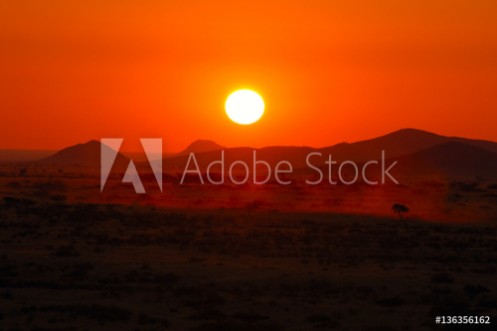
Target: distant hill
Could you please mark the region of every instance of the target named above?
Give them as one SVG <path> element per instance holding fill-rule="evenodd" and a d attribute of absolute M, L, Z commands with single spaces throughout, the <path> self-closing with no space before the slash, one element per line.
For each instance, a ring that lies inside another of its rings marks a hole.
<path fill-rule="evenodd" d="M 441 144 L 449 142 L 459 142 L 478 147 L 492 152 L 497 154 L 497 143 L 489 141 L 471 139 L 456 137 L 447 137 L 421 130 L 413 129 L 402 129 L 397 131 L 372 139 L 351 143 L 344 143 L 320 149 L 320 151 L 327 154 L 330 153 L 338 160 L 352 160 L 359 162 L 370 160 L 378 157 L 381 150 L 385 150 L 387 157 L 392 158 L 396 158 L 400 156 L 407 155 Z"/>
<path fill-rule="evenodd" d="M 351 143 L 343 143 L 319 149 L 307 147 L 290 147 L 284 146 L 268 147 L 257 149 L 245 147 L 229 148 L 223 149 L 225 154 L 225 161 L 228 165 L 237 160 L 242 160 L 250 165 L 252 161 L 253 150 L 257 151 L 257 159 L 266 161 L 273 167 L 280 161 L 285 160 L 289 161 L 295 169 L 307 168 L 306 159 L 307 155 L 312 152 L 322 153 L 323 157 L 313 156 L 312 164 L 319 167 L 323 167 L 327 157 L 330 153 L 335 161 L 351 160 L 359 164 L 371 160 L 378 160 L 381 156 L 381 151 L 384 150 L 388 159 L 399 160 L 402 174 L 420 174 L 439 173 L 445 171 L 447 175 L 468 176 L 488 176 L 495 172 L 494 160 L 497 156 L 497 143 L 489 141 L 477 140 L 458 137 L 448 137 L 416 129 L 402 129 L 377 138 Z M 215 143 L 216 151 L 198 152 L 193 148 L 174 156 L 166 158 L 164 162 L 166 171 L 173 172 L 182 171 L 186 166 L 189 152 L 194 152 L 198 163 L 201 169 L 205 169 L 210 162 L 221 159 L 221 147 Z M 487 164 L 487 166 L 478 166 L 478 164 Z M 456 160 L 463 162 L 456 164 Z"/>
<path fill-rule="evenodd" d="M 100 167 L 100 156 L 102 144 L 98 141 L 92 140 L 86 143 L 74 145 L 63 149 L 50 156 L 39 161 L 40 164 L 51 165 L 73 166 L 94 167 Z M 118 153 L 115 162 L 115 166 L 124 166 L 129 163 L 129 159 L 120 153 Z M 104 148 L 111 148 L 106 146 L 104 144 Z"/>
<path fill-rule="evenodd" d="M 268 162 L 273 169 L 277 163 L 283 160 L 289 161 L 295 170 L 307 168 L 306 157 L 312 152 L 321 153 L 323 157 L 313 156 L 312 164 L 319 167 L 323 167 L 329 153 L 335 161 L 352 160 L 358 164 L 371 160 L 376 160 L 380 158 L 382 149 L 386 152 L 387 159 L 397 160 L 399 165 L 395 168 L 400 174 L 410 176 L 433 174 L 440 174 L 450 176 L 487 176 L 497 177 L 497 143 L 489 141 L 477 140 L 458 137 L 447 137 L 425 131 L 413 129 L 403 129 L 376 138 L 352 143 L 343 143 L 323 148 L 317 148 L 293 146 L 275 146 L 256 149 L 247 147 L 226 148 L 212 141 L 206 140 L 197 140 L 180 153 L 170 156 L 165 156 L 163 163 L 165 172 L 173 174 L 184 171 L 190 153 L 194 153 L 201 170 L 205 170 L 208 164 L 221 158 L 221 151 L 224 151 L 225 163 L 228 166 L 239 159 L 251 166 L 254 150 L 257 152 L 257 160 Z M 80 144 L 66 148 L 40 161 L 41 164 L 76 165 L 98 167 L 100 163 L 100 141 L 91 141 L 84 144 Z M 118 152 L 116 165 L 128 165 L 129 159 Z M 146 169 L 150 169 L 147 162 L 139 164 Z"/>
<path fill-rule="evenodd" d="M 208 140 L 197 140 L 192 143 L 184 150 L 176 155 L 177 156 L 183 155 L 187 155 L 191 153 L 202 153 L 221 150 L 222 149 L 224 149 L 224 147 L 212 141 Z"/>
<path fill-rule="evenodd" d="M 435 175 L 449 177 L 475 177 L 475 176 L 497 178 L 497 154 L 476 146 L 470 144 L 457 141 L 451 141 L 449 142 L 440 144 L 409 155 L 397 158 L 398 164 L 392 173 L 405 176 Z"/>

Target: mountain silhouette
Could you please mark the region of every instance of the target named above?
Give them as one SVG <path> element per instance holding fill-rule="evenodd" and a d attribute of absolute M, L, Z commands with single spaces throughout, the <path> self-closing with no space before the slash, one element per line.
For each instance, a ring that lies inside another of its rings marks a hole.
<path fill-rule="evenodd" d="M 39 161 L 39 163 L 46 165 L 80 166 L 89 167 L 100 167 L 100 161 L 101 147 L 110 149 L 110 147 L 101 144 L 99 141 L 93 140 L 86 143 L 74 145 L 63 149 L 50 156 Z M 120 153 L 118 153 L 114 165 L 120 167 L 124 167 L 129 163 L 129 159 Z"/>
<path fill-rule="evenodd" d="M 447 175 L 468 176 L 489 176 L 495 172 L 494 159 L 497 155 L 497 143 L 489 141 L 444 136 L 417 129 L 403 129 L 376 138 L 352 143 L 342 143 L 322 148 L 278 146 L 255 149 L 246 147 L 229 148 L 223 149 L 225 162 L 228 165 L 237 160 L 243 160 L 248 166 L 252 164 L 254 150 L 256 151 L 258 160 L 263 160 L 273 167 L 280 161 L 285 160 L 291 163 L 294 169 L 307 168 L 306 157 L 312 152 L 321 153 L 322 157 L 316 155 L 312 157 L 312 164 L 318 167 L 324 167 L 328 154 L 332 155 L 333 160 L 340 162 L 351 160 L 359 164 L 371 160 L 378 160 L 381 156 L 382 151 L 385 151 L 386 158 L 392 160 L 399 160 L 399 167 L 402 174 L 409 175 L 435 173 L 439 174 L 445 171 Z M 182 153 L 164 160 L 166 171 L 173 172 L 184 171 L 189 155 Z M 195 152 L 195 158 L 200 168 L 205 170 L 209 163 L 221 159 L 221 148 L 215 151 L 203 152 Z M 461 158 L 465 158 L 458 164 L 454 163 Z M 484 163 L 488 166 L 480 166 Z"/>
<path fill-rule="evenodd" d="M 362 162 L 377 158 L 380 152 L 384 150 L 388 158 L 396 158 L 400 156 L 412 154 L 419 151 L 441 144 L 451 142 L 458 142 L 478 147 L 492 152 L 497 154 L 497 143 L 489 141 L 471 139 L 456 137 L 448 137 L 425 131 L 416 129 L 406 128 L 372 139 L 351 143 L 344 143 L 320 149 L 321 153 L 331 153 L 339 160 L 353 160 L 357 162 Z"/>
<path fill-rule="evenodd" d="M 174 156 L 187 155 L 191 153 L 203 153 L 207 152 L 216 151 L 223 149 L 224 147 L 212 141 L 208 140 L 196 140 L 187 147 L 186 149 L 179 153 Z"/>
<path fill-rule="evenodd" d="M 435 175 L 449 177 L 489 177 L 493 178 L 497 177 L 497 154 L 473 145 L 456 141 L 450 141 L 423 150 L 412 154 L 397 158 L 398 165 L 392 173 L 405 176 Z"/>
<path fill-rule="evenodd" d="M 247 147 L 226 148 L 212 141 L 206 140 L 197 140 L 180 153 L 170 156 L 166 156 L 163 161 L 165 173 L 173 174 L 183 172 L 188 162 L 190 153 L 194 153 L 197 163 L 203 172 L 211 162 L 219 160 L 223 152 L 226 167 L 239 160 L 252 167 L 254 150 L 257 156 L 257 160 L 266 162 L 274 169 L 275 165 L 284 160 L 290 162 L 294 170 L 308 168 L 306 157 L 311 153 L 322 153 L 312 156 L 312 165 L 319 167 L 324 167 L 329 153 L 334 160 L 340 162 L 351 160 L 358 164 L 371 160 L 377 160 L 381 158 L 381 152 L 385 151 L 387 159 L 399 161 L 395 171 L 400 175 L 411 176 L 436 174 L 450 176 L 472 176 L 497 177 L 497 143 L 489 141 L 470 139 L 459 137 L 449 137 L 415 129 L 403 129 L 375 138 L 352 143 L 342 143 L 322 148 L 315 148 L 299 146 L 274 146 L 255 149 Z M 79 144 L 64 149 L 40 161 L 41 164 L 55 164 L 69 166 L 73 165 L 96 167 L 100 166 L 100 142 L 92 140 L 84 144 Z M 129 159 L 119 152 L 115 164 L 124 167 L 129 163 Z M 149 169 L 148 162 L 136 165 Z M 219 167 L 215 167 L 214 172 L 219 171 Z"/>

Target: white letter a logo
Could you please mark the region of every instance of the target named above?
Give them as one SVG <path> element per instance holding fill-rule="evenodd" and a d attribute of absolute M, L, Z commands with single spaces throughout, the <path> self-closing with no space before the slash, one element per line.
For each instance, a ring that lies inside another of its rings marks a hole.
<path fill-rule="evenodd" d="M 101 171 L 100 190 L 103 191 L 113 165 L 116 159 L 123 140 L 122 138 L 107 138 L 105 139 L 101 139 Z M 162 193 L 163 186 L 162 179 L 162 156 L 161 152 L 158 159 L 154 159 L 154 151 L 162 151 L 162 139 L 149 138 L 151 139 L 140 139 L 141 143 L 153 172 L 155 178 Z M 127 169 L 124 174 L 122 182 L 132 184 L 136 193 L 141 194 L 145 193 L 145 189 L 139 176 L 133 160 L 130 160 Z"/>

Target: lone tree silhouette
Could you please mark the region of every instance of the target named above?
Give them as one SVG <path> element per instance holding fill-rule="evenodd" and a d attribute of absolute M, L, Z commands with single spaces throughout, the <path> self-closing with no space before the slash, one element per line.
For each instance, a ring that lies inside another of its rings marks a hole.
<path fill-rule="evenodd" d="M 396 214 L 398 214 L 400 219 L 402 220 L 404 216 L 404 214 L 409 212 L 409 208 L 406 206 L 402 204 L 394 203 L 392 206 L 392 211 Z"/>

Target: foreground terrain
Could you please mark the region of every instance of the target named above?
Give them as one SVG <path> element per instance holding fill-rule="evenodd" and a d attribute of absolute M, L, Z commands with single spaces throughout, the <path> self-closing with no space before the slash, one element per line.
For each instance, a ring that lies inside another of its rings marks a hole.
<path fill-rule="evenodd" d="M 247 208 L 231 209 L 173 209 L 153 206 L 79 203 L 63 201 L 4 197 L 0 209 L 0 330 L 342 330 L 436 330 L 445 328 L 434 323 L 436 315 L 490 315 L 493 323 L 497 322 L 497 223 L 452 224 L 328 213 L 291 213 Z"/>

